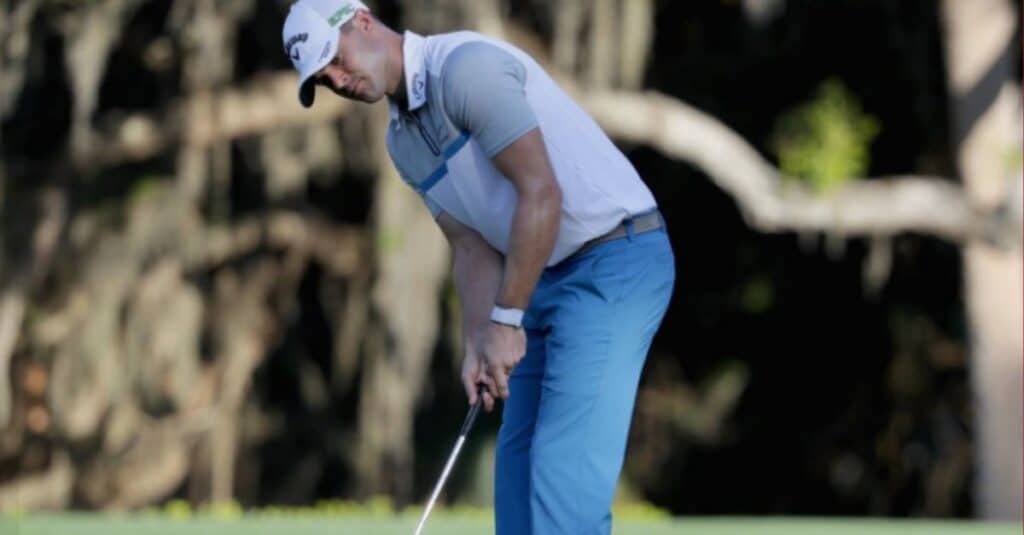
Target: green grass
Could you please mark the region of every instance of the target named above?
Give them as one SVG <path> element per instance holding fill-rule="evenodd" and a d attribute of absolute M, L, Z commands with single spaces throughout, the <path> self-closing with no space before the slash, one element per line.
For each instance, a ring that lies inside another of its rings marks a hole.
<path fill-rule="evenodd" d="M 248 515 L 236 518 L 193 518 L 171 519 L 161 515 L 105 516 L 93 514 L 66 514 L 50 516 L 0 517 L 0 535 L 339 535 L 343 534 L 372 535 L 411 534 L 418 518 L 409 513 L 393 517 L 367 516 L 308 518 L 279 517 L 272 515 Z M 1021 524 L 999 524 L 889 520 L 760 518 L 738 518 L 624 519 L 615 523 L 614 534 L 620 535 L 927 535 L 1021 535 Z M 474 514 L 466 515 L 440 514 L 429 521 L 424 534 L 475 535 L 493 533 L 493 524 L 489 517 Z"/>

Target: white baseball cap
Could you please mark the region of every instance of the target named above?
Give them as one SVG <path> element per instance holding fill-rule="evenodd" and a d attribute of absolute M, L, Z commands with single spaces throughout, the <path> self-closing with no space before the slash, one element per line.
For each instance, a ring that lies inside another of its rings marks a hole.
<path fill-rule="evenodd" d="M 312 75 L 328 64 L 337 53 L 340 27 L 352 18 L 359 9 L 370 11 L 364 3 L 358 0 L 300 0 L 292 5 L 283 27 L 284 50 L 299 73 L 298 97 L 301 104 L 307 108 L 312 105 L 315 93 L 315 85 L 311 79 Z"/>

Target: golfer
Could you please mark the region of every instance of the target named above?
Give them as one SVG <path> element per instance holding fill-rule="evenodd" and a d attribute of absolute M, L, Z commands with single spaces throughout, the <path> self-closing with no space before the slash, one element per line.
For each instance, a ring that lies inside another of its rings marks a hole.
<path fill-rule="evenodd" d="M 652 339 L 667 308 L 674 282 L 674 256 L 655 200 L 630 163 L 595 123 L 529 55 L 506 43 L 467 31 L 430 36 L 397 33 L 377 20 L 361 2 L 353 0 L 300 0 L 292 6 L 283 28 L 284 49 L 299 72 L 298 98 L 305 107 L 313 105 L 316 84 L 346 98 L 371 103 L 387 98 L 391 112 L 386 145 L 403 180 L 419 194 L 454 250 L 453 275 L 463 308 L 466 351 L 461 377 L 470 402 L 476 402 L 476 383 L 485 383 L 484 407 L 491 411 L 496 399 L 504 400 L 497 452 L 495 506 L 498 535 L 607 534 L 612 530 L 610 508 L 622 464 L 639 379 Z"/>

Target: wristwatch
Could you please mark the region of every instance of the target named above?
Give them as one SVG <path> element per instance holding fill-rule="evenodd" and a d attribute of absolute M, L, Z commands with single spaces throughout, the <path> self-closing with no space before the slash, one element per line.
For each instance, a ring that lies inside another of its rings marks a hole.
<path fill-rule="evenodd" d="M 515 308 L 506 308 L 499 305 L 495 305 L 492 310 L 490 317 L 490 321 L 497 323 L 517 328 L 521 328 L 524 314 L 524 310 Z"/>

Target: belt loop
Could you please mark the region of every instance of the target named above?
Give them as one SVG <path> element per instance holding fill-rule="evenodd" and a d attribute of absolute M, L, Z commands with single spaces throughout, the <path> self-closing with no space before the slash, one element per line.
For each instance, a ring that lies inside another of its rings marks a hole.
<path fill-rule="evenodd" d="M 628 241 L 633 242 L 635 235 L 634 222 L 632 216 L 622 221 L 627 233 L 627 237 Z"/>

